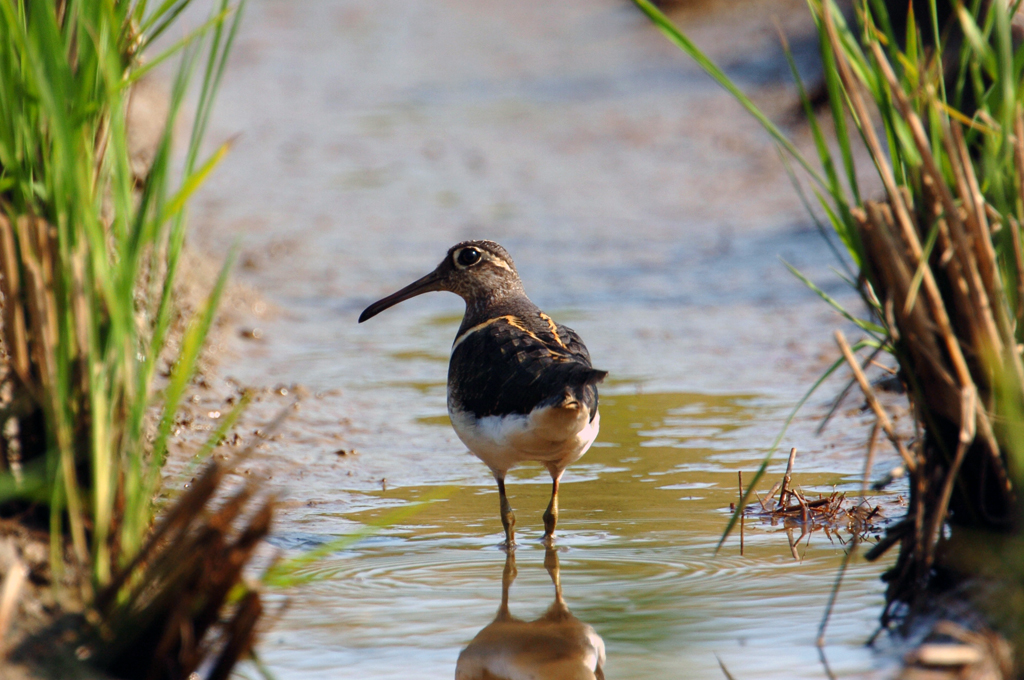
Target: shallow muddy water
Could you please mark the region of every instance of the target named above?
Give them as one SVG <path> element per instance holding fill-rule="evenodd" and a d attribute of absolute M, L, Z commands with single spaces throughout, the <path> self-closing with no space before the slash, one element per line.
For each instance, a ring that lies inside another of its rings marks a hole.
<path fill-rule="evenodd" d="M 601 390 L 602 431 L 595 446 L 564 475 L 557 551 L 561 591 L 577 633 L 589 625 L 607 648 L 607 678 L 722 678 L 719 659 L 736 678 L 827 677 L 814 641 L 844 547 L 818 531 L 792 555 L 786 530 L 748 519 L 742 557 L 736 536 L 713 555 L 736 494 L 737 470 L 751 476 L 793 405 L 832 357 L 831 332 L 841 321 L 785 270 L 783 257 L 849 304 L 854 302 L 829 267 L 836 262 L 803 213 L 772 147 L 748 117 L 624 2 L 536 2 L 251 0 L 213 121 L 212 139 L 242 134 L 193 211 L 193 242 L 217 254 L 241 238 L 239 280 L 259 288 L 273 310 L 250 321 L 260 332 L 235 339 L 223 373 L 244 385 L 301 385 L 305 399 L 256 461 L 285 499 L 272 542 L 288 557 L 349 534 L 354 541 L 303 573 L 313 581 L 280 593 L 291 603 L 262 639 L 262 659 L 279 678 L 451 678 L 462 650 L 496 618 L 506 564 L 493 479 L 457 440 L 445 417 L 445 363 L 461 315 L 461 301 L 443 293 L 416 298 L 358 326 L 362 307 L 432 269 L 450 245 L 464 238 L 493 238 L 509 248 L 533 301 L 584 337 L 597 367 L 611 371 Z M 682 11 L 677 17 L 772 114 L 784 119 L 794 101 L 774 37 L 773 14 L 801 44 L 803 3 L 765 1 Z M 808 492 L 858 491 L 868 419 L 852 401 L 823 437 L 812 434 L 827 400 L 815 400 L 782 445 L 800 447 L 796 481 Z M 885 677 L 892 658 L 863 647 L 880 613 L 882 564 L 852 564 L 827 635 L 826 659 L 839 677 Z M 508 611 L 525 622 L 541 618 L 556 599 L 539 540 L 549 484 L 545 471 L 530 467 L 512 472 L 508 491 L 518 519 L 517 576 L 508 591 Z M 881 451 L 874 477 L 895 464 L 891 452 Z M 273 409 L 256 406 L 252 417 L 270 417 Z M 764 489 L 782 473 L 781 455 Z"/>
<path fill-rule="evenodd" d="M 721 677 L 718 658 L 738 677 L 826 677 L 813 642 L 843 548 L 819 531 L 797 547 L 800 560 L 792 558 L 785 529 L 747 520 L 742 557 L 735 536 L 716 558 L 712 553 L 736 494 L 736 469 L 753 470 L 755 453 L 767 432 L 753 421 L 764 417 L 775 424 L 779 415 L 761 396 L 684 393 L 621 393 L 602 399 L 602 440 L 566 475 L 557 543 L 565 601 L 575 618 L 593 627 L 607 648 L 606 676 L 610 678 Z M 302 490 L 312 502 L 285 512 L 275 544 L 290 549 L 315 547 L 329 533 L 372 527 L 368 536 L 299 574 L 316 580 L 291 592 L 290 609 L 264 641 L 263 658 L 284 677 L 451 678 L 459 652 L 493 619 L 500 603 L 505 555 L 498 547 L 497 495 L 482 467 L 453 442 L 425 454 L 437 471 L 429 482 L 350 493 L 340 509 L 332 502 L 327 480 L 306 478 Z M 512 473 L 508 489 L 518 516 L 517 578 L 508 595 L 511 614 L 528 621 L 541 617 L 554 600 L 554 588 L 544 568 L 541 515 L 549 492 L 549 479 L 542 469 L 525 468 Z M 828 637 L 827 657 L 833 671 L 841 677 L 866 677 L 888 665 L 861 646 L 876 624 L 881 599 L 877 566 L 856 564 L 848 574 Z M 806 492 L 857 489 L 857 475 L 829 470 L 843 467 L 820 459 L 801 464 L 800 483 Z M 428 434 L 449 435 L 445 417 L 423 418 Z M 370 443 L 362 457 L 387 455 L 387 448 Z M 410 513 L 406 503 L 426 499 Z"/>

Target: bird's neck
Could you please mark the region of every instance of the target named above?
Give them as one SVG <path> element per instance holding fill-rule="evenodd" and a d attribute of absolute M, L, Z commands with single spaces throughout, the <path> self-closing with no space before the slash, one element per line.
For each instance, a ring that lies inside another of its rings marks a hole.
<path fill-rule="evenodd" d="M 466 311 L 459 332 L 460 334 L 470 328 L 493 318 L 508 315 L 513 315 L 521 318 L 530 312 L 535 312 L 538 308 L 529 300 L 521 286 L 516 290 L 496 291 L 485 296 L 481 296 L 466 300 Z"/>

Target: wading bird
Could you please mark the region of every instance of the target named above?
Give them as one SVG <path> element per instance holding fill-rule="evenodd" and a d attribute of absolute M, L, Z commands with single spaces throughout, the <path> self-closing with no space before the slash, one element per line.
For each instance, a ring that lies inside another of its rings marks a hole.
<path fill-rule="evenodd" d="M 599 426 L 597 385 L 608 373 L 592 367 L 588 351 L 575 331 L 556 323 L 528 299 L 509 253 L 495 241 L 475 240 L 454 245 L 433 272 L 366 308 L 359 317 L 359 323 L 406 299 L 431 291 L 448 291 L 460 295 L 466 303 L 465 314 L 452 348 L 448 376 L 448 412 L 455 431 L 466 446 L 489 467 L 497 481 L 506 546 L 513 547 L 515 516 L 506 496 L 505 479 L 508 470 L 521 462 L 536 461 L 546 466 L 552 478 L 552 498 L 543 516 L 546 542 L 551 542 L 557 521 L 559 480 L 565 468 L 584 454 L 596 438 Z"/>

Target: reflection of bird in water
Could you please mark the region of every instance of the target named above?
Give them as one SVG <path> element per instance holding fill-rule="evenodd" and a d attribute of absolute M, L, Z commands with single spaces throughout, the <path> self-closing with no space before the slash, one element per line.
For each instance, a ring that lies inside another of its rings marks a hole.
<path fill-rule="evenodd" d="M 433 272 L 366 308 L 359 318 L 360 323 L 404 300 L 429 291 L 451 291 L 466 300 L 465 315 L 452 348 L 448 377 L 448 411 L 455 431 L 468 448 L 490 468 L 498 484 L 502 522 L 508 547 L 514 545 L 514 515 L 506 496 L 504 480 L 509 469 L 525 461 L 538 461 L 547 468 L 553 480 L 551 500 L 544 514 L 545 540 L 550 543 L 557 522 L 559 481 L 565 468 L 584 454 L 596 438 L 599 427 L 597 384 L 608 374 L 591 366 L 589 352 L 573 329 L 557 324 L 528 299 L 510 256 L 500 245 L 491 241 L 465 241 L 454 246 Z"/>
<path fill-rule="evenodd" d="M 548 545 L 544 563 L 555 587 L 555 600 L 542 617 L 529 622 L 513 617 L 508 610 L 509 589 L 516 576 L 515 556 L 511 551 L 507 554 L 502 583 L 502 601 L 494 621 L 479 632 L 458 657 L 455 680 L 604 680 L 605 649 L 603 641 L 590 625 L 583 623 L 570 612 L 562 597 L 557 551 Z"/>

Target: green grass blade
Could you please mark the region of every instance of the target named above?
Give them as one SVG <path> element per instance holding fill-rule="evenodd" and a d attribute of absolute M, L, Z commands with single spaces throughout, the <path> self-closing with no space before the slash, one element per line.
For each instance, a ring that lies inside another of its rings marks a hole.
<path fill-rule="evenodd" d="M 221 417 L 217 427 L 206 440 L 203 445 L 194 455 L 182 476 L 187 479 L 193 477 L 197 466 L 204 462 L 216 447 L 226 438 L 228 433 L 241 416 L 252 400 L 252 394 L 246 391 L 230 411 Z"/>
<path fill-rule="evenodd" d="M 167 386 L 164 391 L 163 415 L 159 424 L 157 437 L 153 447 L 154 465 L 152 474 L 158 474 L 167 450 L 167 442 L 177 408 L 196 367 L 201 350 L 213 321 L 217 306 L 227 281 L 228 275 L 237 254 L 237 246 L 232 251 L 222 267 L 212 291 L 202 309 L 198 311 L 186 330 L 178 358 L 174 366 Z"/>
<path fill-rule="evenodd" d="M 835 212 L 825 196 L 815 189 L 815 195 L 831 224 L 835 233 L 838 235 L 859 270 L 864 261 L 863 245 L 852 215 L 848 209 L 843 213 L 842 217 Z"/>
<path fill-rule="evenodd" d="M 130 85 L 145 77 L 148 73 L 165 61 L 178 54 L 184 49 L 209 33 L 211 29 L 220 24 L 227 18 L 232 10 L 225 10 L 216 14 L 205 22 L 156 56 L 132 71 L 125 84 Z"/>
<path fill-rule="evenodd" d="M 796 175 L 789 160 L 783 151 L 777 147 L 778 154 L 793 187 L 806 211 L 811 218 L 816 228 L 837 260 L 851 278 L 855 278 L 848 262 L 831 238 L 825 226 L 814 211 L 799 180 Z"/>
<path fill-rule="evenodd" d="M 140 28 L 140 32 L 145 36 L 142 46 L 143 50 L 160 37 L 178 18 L 191 3 L 191 0 L 166 0 L 143 24 Z"/>
<path fill-rule="evenodd" d="M 229 140 L 223 144 L 205 161 L 201 167 L 186 178 L 182 186 L 167 203 L 157 221 L 161 223 L 169 220 L 180 212 L 193 194 L 202 184 L 213 170 L 223 159 L 227 154 L 233 142 Z"/>
<path fill-rule="evenodd" d="M 829 106 L 832 117 L 835 136 L 843 161 L 847 182 L 850 188 L 854 203 L 860 203 L 860 196 L 856 173 L 855 163 L 846 119 L 845 92 L 835 64 L 835 56 L 832 52 L 824 32 L 820 33 L 819 40 L 819 47 L 823 60 L 823 70 L 826 89 L 829 99 Z"/>
<path fill-rule="evenodd" d="M 859 328 L 874 337 L 875 340 L 880 342 L 886 335 L 885 329 L 875 323 L 855 317 L 833 298 L 826 293 L 794 267 L 782 259 L 783 263 L 791 273 L 799 279 L 810 289 L 849 321 L 855 324 Z"/>
<path fill-rule="evenodd" d="M 977 24 L 971 13 L 962 5 L 957 5 L 956 12 L 966 41 L 985 68 L 989 76 L 994 76 L 997 70 L 996 56 L 987 38 Z"/>
<path fill-rule="evenodd" d="M 945 54 L 945 46 L 942 39 L 942 34 L 939 26 L 938 11 L 936 0 L 929 0 L 929 8 L 933 48 L 933 53 L 939 55 Z M 946 77 L 939 77 L 940 99 L 943 103 L 948 102 L 948 97 L 946 87 Z"/>

